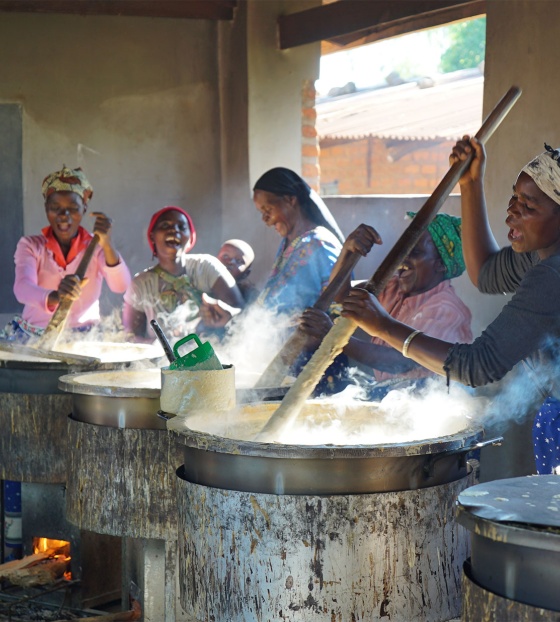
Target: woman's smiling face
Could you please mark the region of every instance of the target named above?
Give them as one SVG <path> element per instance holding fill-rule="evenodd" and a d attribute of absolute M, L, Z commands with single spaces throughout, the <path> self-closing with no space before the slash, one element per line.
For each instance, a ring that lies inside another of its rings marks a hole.
<path fill-rule="evenodd" d="M 261 214 L 263 222 L 268 226 L 274 228 L 281 237 L 290 237 L 299 219 L 299 211 L 295 206 L 295 197 L 281 196 L 262 190 L 255 190 L 253 196 L 253 200 L 257 209 Z"/>
<path fill-rule="evenodd" d="M 158 258 L 167 256 L 174 257 L 182 251 L 188 243 L 190 239 L 191 233 L 187 219 L 182 213 L 175 210 L 170 210 L 161 215 L 157 221 L 151 234 L 155 247 Z"/>
<path fill-rule="evenodd" d="M 428 231 L 425 231 L 421 236 L 415 246 L 402 263 L 397 272 L 399 290 L 402 294 L 409 295 L 415 295 L 426 292 L 438 285 L 443 279 L 445 271 L 445 267 Z"/>
<path fill-rule="evenodd" d="M 74 237 L 76 236 L 86 208 L 81 196 L 74 192 L 61 191 L 52 193 L 45 202 L 45 206 L 47 219 L 52 228 L 54 234 L 61 245 L 69 245 Z"/>
<path fill-rule="evenodd" d="M 508 239 L 514 251 L 519 252 L 526 252 L 537 251 L 541 259 L 551 256 L 560 252 L 560 206 L 541 190 L 527 173 L 521 171 L 513 188 L 513 194 L 508 204 L 506 224 L 509 228 Z"/>

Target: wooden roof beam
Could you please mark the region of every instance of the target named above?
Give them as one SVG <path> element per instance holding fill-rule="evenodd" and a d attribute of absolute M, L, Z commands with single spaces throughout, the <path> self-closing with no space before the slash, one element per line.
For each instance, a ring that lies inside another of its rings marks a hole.
<path fill-rule="evenodd" d="M 233 19 L 235 9 L 237 5 L 237 0 L 74 0 L 0 0 L 0 12 L 56 13 L 86 15 L 131 16 L 165 18 L 187 18 L 194 19 L 227 20 Z"/>
<path fill-rule="evenodd" d="M 333 47 L 327 46 L 326 52 L 380 40 L 484 14 L 486 10 L 486 0 L 341 0 L 299 12 L 278 17 L 279 44 L 280 50 L 319 41 L 328 41 Z"/>

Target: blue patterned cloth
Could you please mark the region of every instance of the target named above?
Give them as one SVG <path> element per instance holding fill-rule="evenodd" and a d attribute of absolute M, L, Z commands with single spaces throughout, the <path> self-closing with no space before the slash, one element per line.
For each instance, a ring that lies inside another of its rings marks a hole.
<path fill-rule="evenodd" d="M 540 475 L 560 474 L 557 470 L 560 465 L 560 400 L 553 397 L 548 397 L 542 405 L 534 421 L 532 430 L 537 472 Z"/>
<path fill-rule="evenodd" d="M 289 244 L 286 239 L 282 240 L 279 248 L 270 274 L 258 299 L 260 304 L 279 313 L 299 314 L 306 308 L 312 306 L 328 283 L 331 271 L 340 253 L 342 246 L 336 237 L 326 228 L 319 226 L 299 236 Z"/>

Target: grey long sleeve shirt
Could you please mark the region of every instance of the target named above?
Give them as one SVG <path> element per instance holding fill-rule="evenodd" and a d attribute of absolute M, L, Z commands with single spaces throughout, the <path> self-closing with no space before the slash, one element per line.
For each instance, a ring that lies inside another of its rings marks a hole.
<path fill-rule="evenodd" d="M 551 363 L 559 361 L 560 327 L 560 254 L 540 261 L 536 253 L 518 254 L 507 246 L 487 261 L 479 274 L 479 290 L 484 293 L 515 293 L 496 318 L 472 344 L 456 344 L 450 348 L 444 367 L 450 378 L 471 386 L 479 386 L 499 380 L 521 360 L 529 360 L 539 377 L 539 383 L 548 394 L 559 394 L 554 388 L 556 371 Z"/>

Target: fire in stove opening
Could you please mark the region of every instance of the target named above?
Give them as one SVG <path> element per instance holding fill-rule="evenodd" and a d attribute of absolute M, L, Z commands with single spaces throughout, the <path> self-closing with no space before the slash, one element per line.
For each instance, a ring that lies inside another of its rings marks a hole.
<path fill-rule="evenodd" d="M 64 574 L 64 579 L 71 580 L 70 563 L 71 558 L 70 553 L 70 542 L 62 540 L 52 539 L 41 537 L 33 537 L 33 555 L 44 556 L 44 559 L 55 559 L 66 564 L 67 570 Z"/>

